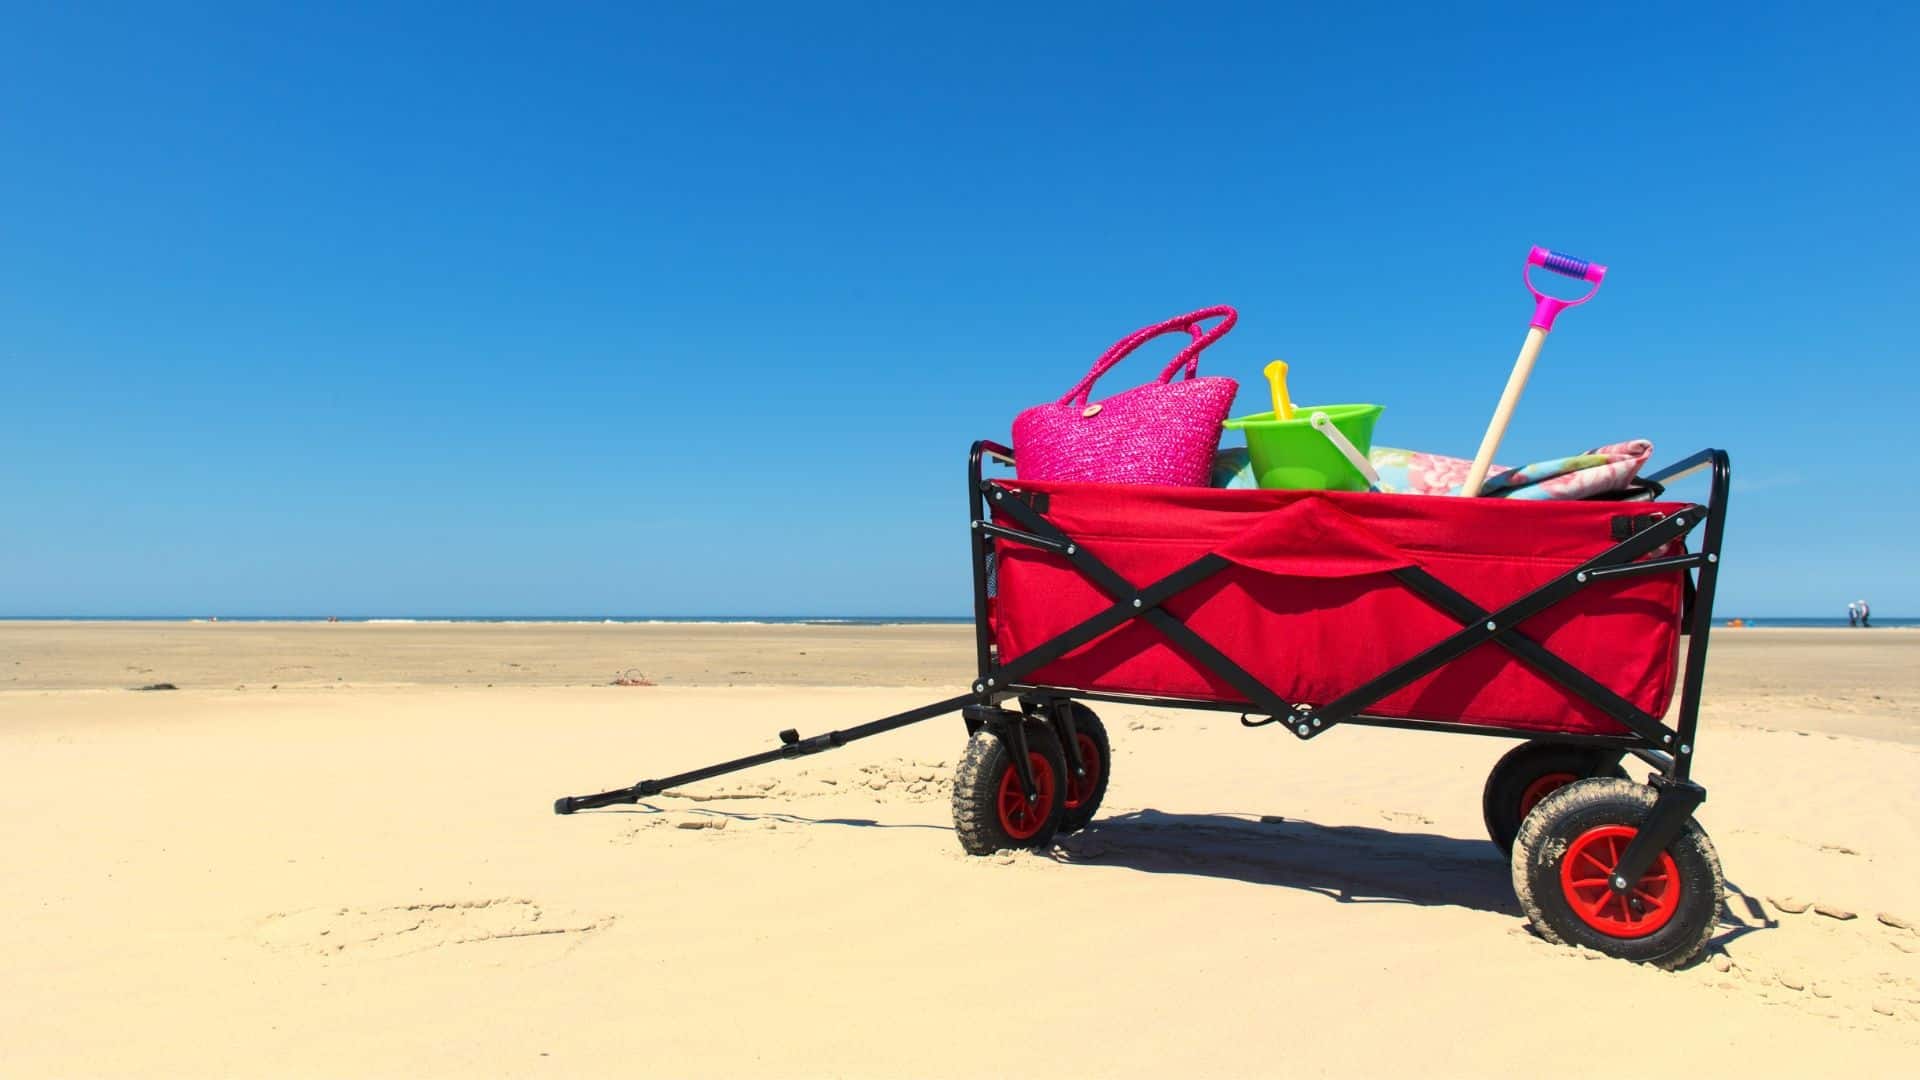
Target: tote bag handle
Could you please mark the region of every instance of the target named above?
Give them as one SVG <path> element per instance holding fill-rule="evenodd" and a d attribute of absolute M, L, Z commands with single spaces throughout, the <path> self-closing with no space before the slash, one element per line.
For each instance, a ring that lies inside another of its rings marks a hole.
<path fill-rule="evenodd" d="M 1215 306 L 1182 315 L 1136 331 L 1114 344 L 1096 362 L 1088 374 L 1059 400 L 1059 404 L 1084 407 L 1098 378 L 1143 344 L 1159 336 L 1181 330 L 1185 331 L 1193 338 L 1173 359 L 1158 377 L 1158 382 L 1169 383 L 1176 371 L 1184 367 L 1186 378 L 1195 378 L 1200 353 L 1227 333 L 1237 321 L 1237 312 L 1229 306 Z M 1199 323 L 1218 316 L 1222 321 L 1210 329 L 1203 330 Z"/>

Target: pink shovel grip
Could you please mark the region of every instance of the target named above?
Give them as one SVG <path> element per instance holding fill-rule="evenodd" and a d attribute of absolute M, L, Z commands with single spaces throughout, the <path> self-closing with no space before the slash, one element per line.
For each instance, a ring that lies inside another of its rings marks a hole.
<path fill-rule="evenodd" d="M 1536 309 L 1531 325 L 1544 331 L 1551 331 L 1555 319 L 1559 313 L 1567 308 L 1580 305 L 1591 299 L 1597 292 L 1607 271 L 1606 266 L 1534 246 L 1529 252 L 1523 271 L 1523 280 L 1536 301 Z M 1544 294 L 1533 285 L 1530 278 L 1531 267 L 1541 267 L 1557 274 L 1590 282 L 1592 286 L 1584 295 L 1576 299 L 1564 300 Z"/>
<path fill-rule="evenodd" d="M 1160 383 L 1170 382 L 1175 372 L 1184 367 L 1187 379 L 1195 378 L 1200 352 L 1224 336 L 1237 322 L 1237 312 L 1229 306 L 1217 306 L 1203 309 L 1135 331 L 1112 346 L 1097 360 L 1088 374 L 1059 400 L 1060 404 L 1085 405 L 1095 381 L 1137 348 L 1153 338 L 1182 329 L 1191 335 L 1192 341 L 1180 351 L 1158 377 Z M 1224 320 L 1209 330 L 1202 330 L 1198 324 L 1213 317 L 1220 317 Z"/>

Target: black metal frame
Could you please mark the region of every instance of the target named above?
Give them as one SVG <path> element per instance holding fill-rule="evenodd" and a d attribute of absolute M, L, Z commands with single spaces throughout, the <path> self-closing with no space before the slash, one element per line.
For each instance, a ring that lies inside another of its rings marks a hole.
<path fill-rule="evenodd" d="M 1650 779 L 1658 793 L 1654 809 L 1617 865 L 1613 885 L 1623 893 L 1683 829 L 1706 792 L 1690 778 L 1730 481 L 1729 455 L 1710 448 L 1649 476 L 1616 499 L 1651 500 L 1673 482 L 1702 469 L 1712 470 L 1709 500 L 1666 516 L 1646 516 L 1608 549 L 1514 601 L 1489 612 L 1417 566 L 1392 572 L 1398 582 L 1456 621 L 1462 628 L 1406 661 L 1322 705 L 1288 702 L 1164 608 L 1166 601 L 1229 567 L 1229 561 L 1210 553 L 1150 584 L 1133 584 L 1079 544 L 1046 517 L 1046 500 L 983 476 L 988 457 L 1012 465 L 1012 451 L 984 439 L 970 448 L 968 471 L 977 673 L 971 692 L 841 731 L 803 739 L 793 730 L 780 732 L 781 745 L 773 750 L 599 794 L 562 798 L 554 804 L 557 813 L 637 801 L 677 786 L 792 757 L 804 756 L 960 710 L 970 731 L 987 724 L 1024 746 L 1027 722 L 1052 723 L 1059 731 L 1074 769 L 1082 768 L 1066 702 L 1075 699 L 1236 712 L 1249 728 L 1280 722 L 1300 740 L 1312 740 L 1340 723 L 1559 742 L 1620 749 L 1658 770 Z M 1682 627 L 1689 640 L 1674 727 L 1640 709 L 1517 629 L 1519 623 L 1609 577 L 1680 572 L 1686 587 Z M 1623 724 L 1623 735 L 1561 734 L 1519 728 L 1386 717 L 1364 711 L 1376 702 L 1490 641 L 1538 673 Z M 1053 551 L 1111 599 L 1112 605 L 1015 658 L 999 657 L 989 621 L 991 562 L 995 540 Z M 1029 681 L 1027 675 L 1136 618 L 1151 626 L 1175 647 L 1238 690 L 1245 700 L 1232 702 L 1107 693 Z M 1699 550 L 1679 556 L 1648 556 L 1702 528 Z M 1012 754 L 1024 792 L 1035 797 L 1025 753 Z M 993 508 L 1002 511 L 1018 528 L 995 522 Z M 1018 712 L 1001 706 L 1018 698 Z"/>

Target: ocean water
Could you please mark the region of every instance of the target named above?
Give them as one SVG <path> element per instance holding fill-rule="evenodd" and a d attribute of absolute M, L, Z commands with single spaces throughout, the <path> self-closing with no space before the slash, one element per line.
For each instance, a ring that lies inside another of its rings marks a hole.
<path fill-rule="evenodd" d="M 1734 618 L 1743 618 L 1748 626 L 1767 628 L 1830 628 L 1849 629 L 1846 617 L 1828 618 L 1802 617 L 1743 616 L 1733 613 L 1716 613 L 1715 619 L 1716 625 L 1724 624 Z M 1884 618 L 1875 613 L 1871 620 L 1871 628 L 1905 628 L 1920 627 L 1920 618 Z"/>
<path fill-rule="evenodd" d="M 638 616 L 518 615 L 447 616 L 289 615 L 217 614 L 212 617 L 224 622 L 258 622 L 285 623 L 328 622 L 378 624 L 639 624 L 830 625 L 866 625 L 972 624 L 971 616 L 790 616 L 784 615 Z M 197 622 L 209 621 L 209 615 L 0 615 L 0 621 Z"/>

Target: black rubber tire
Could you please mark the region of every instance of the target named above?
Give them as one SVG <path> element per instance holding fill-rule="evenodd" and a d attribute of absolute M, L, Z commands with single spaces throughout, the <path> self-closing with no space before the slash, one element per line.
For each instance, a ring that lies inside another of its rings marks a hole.
<path fill-rule="evenodd" d="M 1094 759 L 1090 764 L 1097 769 L 1091 793 L 1077 805 L 1064 807 L 1059 832 L 1065 834 L 1081 830 L 1091 822 L 1098 810 L 1106 792 L 1111 773 L 1111 746 L 1107 730 L 1097 714 L 1091 708 L 1073 701 L 1070 705 L 1075 729 L 1084 753 L 1091 749 Z M 1066 766 L 1071 770 L 1071 759 Z"/>
<path fill-rule="evenodd" d="M 1030 754 L 1041 755 L 1056 780 L 1042 825 L 1031 837 L 1015 838 L 1002 823 L 998 802 L 1001 780 L 1012 771 L 1013 756 L 1005 743 L 991 728 L 983 727 L 972 735 L 957 769 L 951 798 L 956 832 L 963 848 L 969 855 L 984 855 L 1003 850 L 1045 849 L 1057 834 L 1064 807 L 1066 765 L 1064 755 L 1050 725 L 1030 721 L 1024 728 Z"/>
<path fill-rule="evenodd" d="M 1555 774 L 1568 774 L 1577 779 L 1598 777 L 1626 780 L 1629 776 L 1620 765 L 1621 752 L 1572 745 L 1544 740 L 1533 740 L 1516 747 L 1499 759 L 1490 772 L 1483 789 L 1483 818 L 1489 837 L 1504 855 L 1510 855 L 1525 816 L 1521 811 L 1521 804 L 1529 787 L 1538 779 Z"/>
<path fill-rule="evenodd" d="M 1725 882 L 1716 850 L 1696 821 L 1689 820 L 1683 833 L 1666 849 L 1675 865 L 1682 894 L 1670 920 L 1650 935 L 1634 938 L 1614 936 L 1591 925 L 1572 910 L 1561 883 L 1561 865 L 1571 845 L 1588 830 L 1608 824 L 1639 828 L 1651 813 L 1657 797 L 1653 788 L 1626 780 L 1599 778 L 1576 781 L 1545 797 L 1523 823 L 1511 859 L 1512 879 L 1521 907 L 1539 933 L 1553 943 L 1586 947 L 1618 958 L 1668 969 L 1682 968 L 1698 959 L 1708 947 L 1724 902 Z"/>

